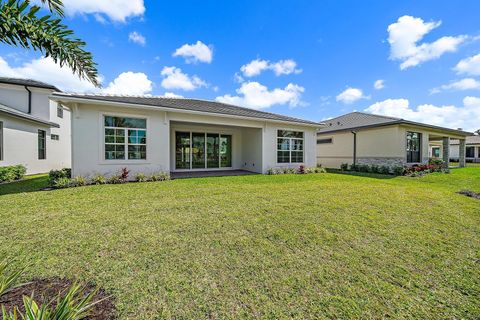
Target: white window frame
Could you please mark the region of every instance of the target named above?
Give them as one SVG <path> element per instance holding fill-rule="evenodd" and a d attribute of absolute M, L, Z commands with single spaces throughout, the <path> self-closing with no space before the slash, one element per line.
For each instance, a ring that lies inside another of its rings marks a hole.
<path fill-rule="evenodd" d="M 100 143 L 101 147 L 100 162 L 102 164 L 120 164 L 124 165 L 129 164 L 148 164 L 149 154 L 148 150 L 149 150 L 150 141 L 148 129 L 149 127 L 149 119 L 147 116 L 137 115 L 118 113 L 101 113 L 99 118 L 101 134 L 100 135 L 101 138 Z M 105 146 L 107 144 L 116 144 L 114 143 L 106 143 L 105 140 L 105 128 L 118 129 L 126 131 L 125 134 L 125 141 L 123 144 L 125 147 L 125 159 L 106 159 L 105 154 L 106 153 Z M 128 159 L 128 145 L 145 145 L 143 144 L 128 144 L 128 130 L 140 130 L 145 131 L 146 137 L 146 159 Z M 146 128 L 135 128 L 117 127 L 113 127 L 105 126 L 105 117 L 133 118 L 137 119 L 141 119 L 146 121 Z"/>
<path fill-rule="evenodd" d="M 306 133 L 304 131 L 291 129 L 277 129 L 276 136 L 275 144 L 276 146 L 276 154 L 275 152 L 276 161 L 277 165 L 294 164 L 301 164 L 305 163 L 305 137 Z M 278 149 L 278 140 L 281 139 L 288 139 L 289 141 L 289 162 L 278 162 L 278 152 L 285 152 L 288 150 L 282 150 Z M 292 151 L 297 152 L 299 152 L 299 150 L 292 150 L 292 140 L 301 140 L 302 142 L 302 161 L 300 162 L 292 162 Z M 302 133 L 303 137 L 303 138 L 284 137 L 280 137 L 279 135 L 279 131 L 289 131 Z"/>

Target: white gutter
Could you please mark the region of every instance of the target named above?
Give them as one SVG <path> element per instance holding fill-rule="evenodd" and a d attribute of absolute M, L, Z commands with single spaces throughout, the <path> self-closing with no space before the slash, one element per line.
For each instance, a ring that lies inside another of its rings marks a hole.
<path fill-rule="evenodd" d="M 90 104 L 98 104 L 110 106 L 116 106 L 120 105 L 124 107 L 131 108 L 152 110 L 156 110 L 181 113 L 192 114 L 207 115 L 219 117 L 243 119 L 257 121 L 266 121 L 278 123 L 289 124 L 293 124 L 303 126 L 314 127 L 319 128 L 325 125 L 323 123 L 315 124 L 305 123 L 293 121 L 286 121 L 265 118 L 253 117 L 242 116 L 236 115 L 230 115 L 218 113 L 179 109 L 171 107 L 154 106 L 141 104 L 136 104 L 121 102 L 111 101 L 107 101 L 99 99 L 84 98 L 74 97 L 58 94 L 54 95 L 50 95 L 49 98 L 54 101 L 59 102 L 72 102 Z"/>

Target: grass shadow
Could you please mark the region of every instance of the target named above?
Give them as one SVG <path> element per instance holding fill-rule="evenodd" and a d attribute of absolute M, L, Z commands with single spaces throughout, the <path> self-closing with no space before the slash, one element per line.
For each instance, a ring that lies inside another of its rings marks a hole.
<path fill-rule="evenodd" d="M 48 186 L 48 174 L 40 174 L 38 175 L 33 175 L 27 176 L 22 180 L 9 183 L 0 184 L 0 196 L 4 195 L 40 191 Z"/>
<path fill-rule="evenodd" d="M 397 177 L 398 176 L 392 175 L 388 175 L 373 173 L 360 172 L 352 171 L 342 171 L 338 169 L 327 169 L 328 174 L 329 173 L 346 175 L 363 177 L 377 179 L 383 179 L 381 180 L 389 179 L 393 179 Z"/>

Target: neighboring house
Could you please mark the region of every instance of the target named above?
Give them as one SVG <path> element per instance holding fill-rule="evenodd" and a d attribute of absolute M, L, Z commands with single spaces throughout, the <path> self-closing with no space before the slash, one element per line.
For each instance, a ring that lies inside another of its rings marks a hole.
<path fill-rule="evenodd" d="M 158 171 L 176 172 L 187 171 L 230 170 L 238 169 L 261 173 L 265 173 L 269 168 L 283 167 L 316 166 L 315 144 L 316 140 L 316 132 L 321 124 L 304 120 L 211 101 L 193 99 L 150 97 L 139 97 L 53 93 L 51 99 L 72 110 L 72 175 L 113 174 L 125 166 L 134 173 L 139 172 L 148 173 Z"/>
<path fill-rule="evenodd" d="M 326 167 L 339 168 L 342 163 L 371 164 L 394 166 L 401 166 L 428 162 L 429 157 L 444 159 L 448 165 L 450 150 L 449 152 L 450 139 L 459 139 L 460 161 L 460 167 L 465 165 L 465 138 L 472 133 L 456 130 L 410 121 L 402 119 L 359 112 L 353 112 L 324 122 L 325 126 L 318 132 L 317 143 L 317 157 L 318 163 Z"/>
<path fill-rule="evenodd" d="M 49 100 L 49 95 L 58 89 L 51 85 L 34 80 L 10 78 L 0 78 L 0 166 L 4 166 L 22 164 L 26 166 L 28 174 L 47 172 L 52 169 L 70 167 L 70 111 Z"/>
<path fill-rule="evenodd" d="M 480 135 L 473 135 L 475 136 L 470 136 L 466 138 L 466 162 L 480 163 Z M 452 161 L 457 162 L 459 161 L 459 148 L 460 142 L 457 140 L 451 140 L 451 152 L 450 157 Z"/>

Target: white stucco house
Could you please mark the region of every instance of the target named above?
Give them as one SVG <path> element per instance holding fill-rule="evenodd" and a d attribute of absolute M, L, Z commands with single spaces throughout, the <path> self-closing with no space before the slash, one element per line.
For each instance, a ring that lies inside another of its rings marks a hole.
<path fill-rule="evenodd" d="M 26 166 L 28 174 L 41 173 L 47 172 L 52 169 L 59 169 L 71 166 L 70 155 L 70 111 L 54 102 L 49 101 L 49 95 L 58 89 L 51 85 L 34 80 L 10 78 L 0 78 L 0 166 L 5 166 L 22 164 Z"/>
<path fill-rule="evenodd" d="M 429 162 L 429 158 L 438 158 L 445 161 L 445 166 L 448 166 L 451 154 L 450 147 L 450 140 L 458 141 L 457 152 L 460 166 L 465 166 L 465 139 L 473 134 L 468 132 L 416 122 L 398 118 L 359 112 L 353 112 L 332 119 L 326 120 L 323 127 L 319 130 L 317 140 L 317 159 L 319 164 L 331 168 L 339 168 L 341 164 L 359 164 L 395 166 L 405 166 Z"/>
<path fill-rule="evenodd" d="M 474 135 L 466 138 L 466 149 L 465 154 L 466 162 L 480 163 L 480 135 Z M 450 157 L 452 161 L 459 161 L 459 156 L 460 140 L 452 140 L 450 148 L 451 148 L 451 153 Z"/>
<path fill-rule="evenodd" d="M 72 111 L 72 174 L 86 176 L 98 173 L 107 175 L 114 174 L 126 166 L 132 173 L 139 172 L 148 173 L 157 171 L 176 172 L 184 172 L 224 170 L 243 170 L 260 173 L 264 173 L 270 168 L 285 167 L 316 166 L 315 148 L 318 123 L 276 114 L 259 111 L 212 101 L 177 98 L 117 96 L 59 93 L 55 92 L 49 98 Z"/>

